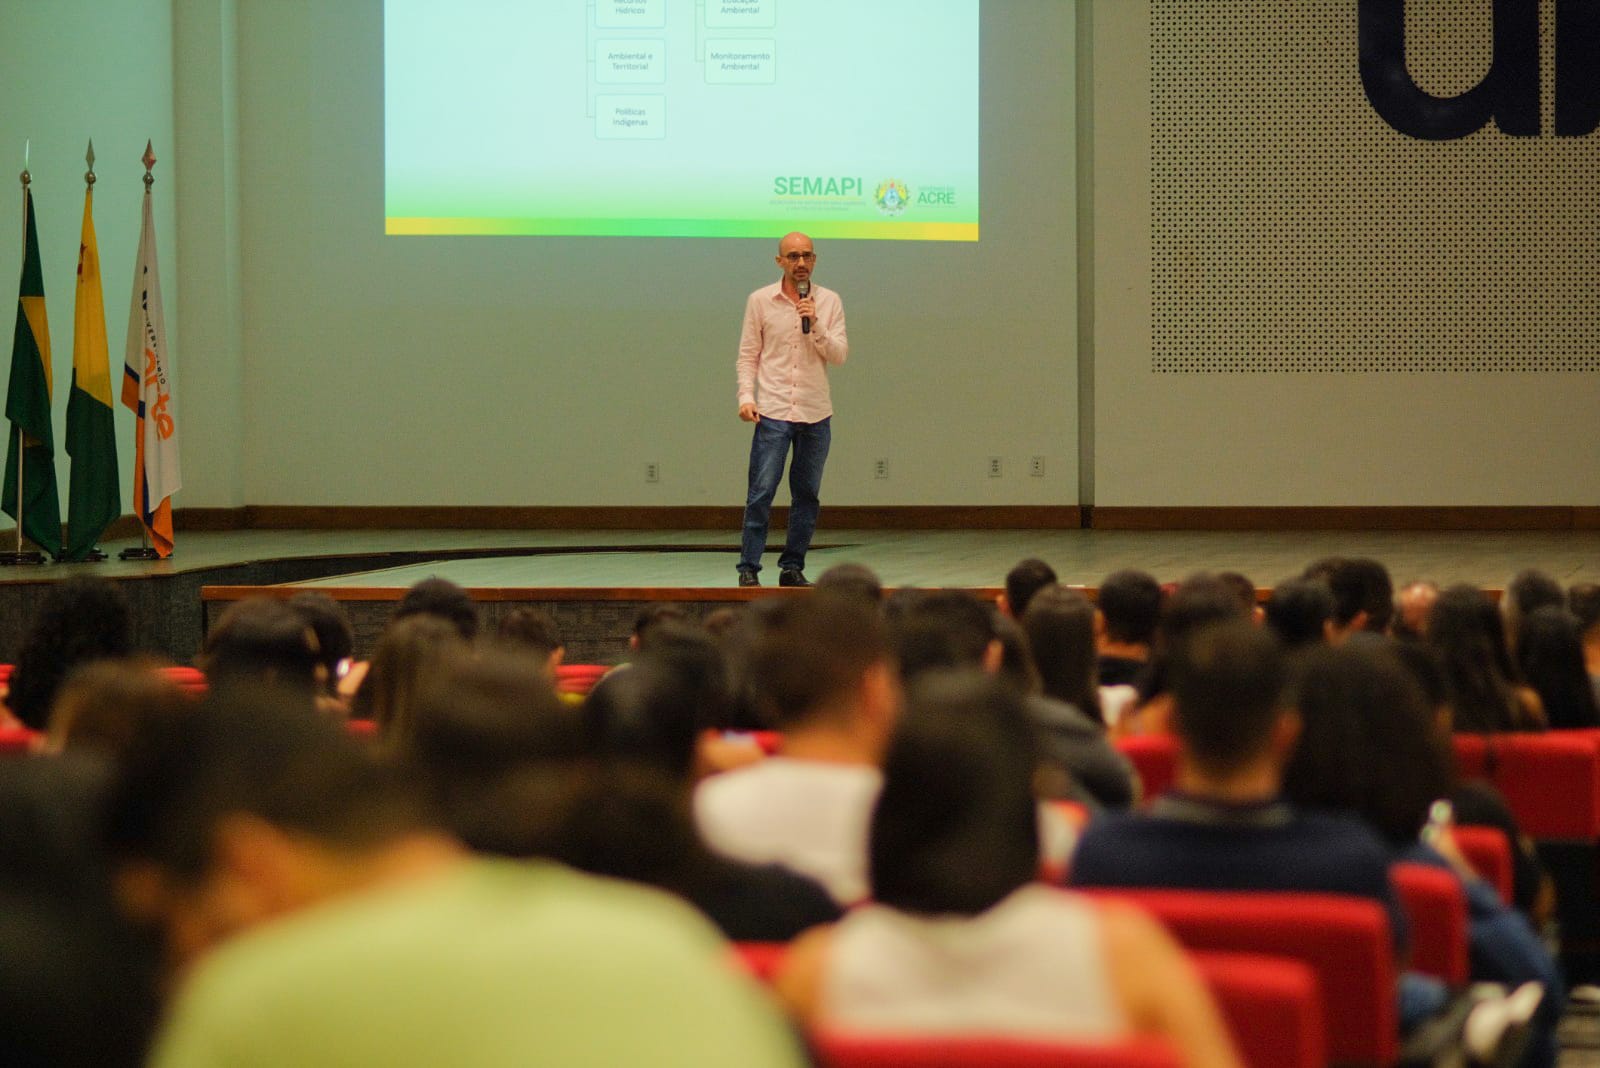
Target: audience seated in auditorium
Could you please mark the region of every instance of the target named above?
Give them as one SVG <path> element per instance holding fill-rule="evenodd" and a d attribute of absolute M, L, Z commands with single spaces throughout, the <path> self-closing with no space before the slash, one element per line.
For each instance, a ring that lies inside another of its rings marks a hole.
<path fill-rule="evenodd" d="M 1166 662 L 1175 648 L 1192 633 L 1210 624 L 1222 621 L 1252 621 L 1252 616 L 1244 612 L 1242 602 L 1220 577 L 1205 571 L 1188 577 L 1162 601 L 1155 633 L 1152 660 L 1137 678 L 1136 695 L 1116 723 L 1117 734 L 1161 734 L 1170 732 L 1172 705 Z"/>
<path fill-rule="evenodd" d="M 409 588 L 397 606 L 390 620 L 391 625 L 411 616 L 420 614 L 437 617 L 449 621 L 464 641 L 471 642 L 477 638 L 479 631 L 479 620 L 476 606 L 466 591 L 450 580 L 434 577 L 420 581 Z"/>
<path fill-rule="evenodd" d="M 1290 651 L 1331 641 L 1335 603 L 1332 592 L 1323 580 L 1296 578 L 1279 583 L 1272 591 L 1264 606 L 1265 624 L 1279 639 L 1285 649 Z"/>
<path fill-rule="evenodd" d="M 327 594 L 319 591 L 305 591 L 294 596 L 286 602 L 312 629 L 317 639 L 319 663 L 322 667 L 319 698 L 330 709 L 348 715 L 352 699 L 364 676 L 366 665 L 362 664 L 358 672 L 354 658 L 354 638 L 350 621 L 340 604 Z"/>
<path fill-rule="evenodd" d="M 422 691 L 450 660 L 466 655 L 471 647 L 448 620 L 429 614 L 418 613 L 393 622 L 377 642 L 362 690 L 362 712 L 375 723 L 384 747 L 395 752 L 406 748 L 415 725 L 415 709 Z"/>
<path fill-rule="evenodd" d="M 1514 654 L 1519 642 L 1522 622 L 1530 614 L 1543 606 L 1566 607 L 1567 595 L 1555 579 L 1540 569 L 1530 568 L 1518 572 L 1507 585 L 1499 602 L 1499 607 L 1505 623 L 1505 638 L 1507 646 Z"/>
<path fill-rule="evenodd" d="M 489 1065 L 500 1064 L 799 1065 L 803 1060 L 777 1013 L 725 961 L 725 945 L 694 911 L 662 894 L 536 862 L 472 858 L 435 827 L 399 772 L 382 766 L 336 724 L 306 711 L 295 699 L 235 690 L 226 706 L 209 707 L 149 733 L 130 756 L 114 798 L 112 834 L 130 901 L 166 932 L 179 958 L 191 965 L 151 1063 L 162 1067 L 249 1061 L 267 1064 Z"/>
<path fill-rule="evenodd" d="M 1515 657 L 1522 678 L 1537 695 L 1547 724 L 1551 729 L 1600 728 L 1600 712 L 1584 659 L 1583 641 L 1580 622 L 1561 602 L 1536 608 L 1519 617 Z"/>
<path fill-rule="evenodd" d="M 265 597 L 253 597 L 238 601 L 225 610 L 208 635 L 195 663 L 203 670 L 212 689 L 266 682 L 301 693 L 309 704 L 315 702 L 322 686 L 322 665 L 315 631 L 302 615 L 282 601 Z"/>
<path fill-rule="evenodd" d="M 1380 901 L 1388 910 L 1397 936 L 1405 929 L 1389 879 L 1387 851 L 1374 835 L 1352 817 L 1298 811 L 1282 798 L 1282 775 L 1300 729 L 1299 716 L 1284 703 L 1285 658 L 1274 636 L 1237 620 L 1203 627 L 1171 648 L 1167 666 L 1174 704 L 1172 726 L 1179 743 L 1177 790 L 1158 799 L 1142 814 L 1105 817 L 1086 828 L 1072 862 L 1071 882 L 1077 885 L 1320 891 L 1358 895 Z"/>
<path fill-rule="evenodd" d="M 930 672 L 919 676 L 886 758 L 883 792 L 872 816 L 870 865 L 874 903 L 852 911 L 837 925 L 810 933 L 793 946 L 775 985 L 798 1018 L 810 1026 L 860 1033 L 1013 1035 L 1018 1037 L 1102 1040 L 1143 1033 L 1169 1039 L 1189 1065 L 1234 1065 L 1238 1061 L 1218 1014 L 1192 966 L 1165 931 L 1136 909 L 1109 903 L 1092 903 L 1033 881 L 1038 865 L 1037 809 L 1031 787 L 1037 735 L 1017 694 L 1002 683 L 976 672 Z"/>
<path fill-rule="evenodd" d="M 1314 652 L 1296 667 L 1291 702 L 1301 717 L 1302 734 L 1284 775 L 1286 797 L 1301 809 L 1347 813 L 1360 819 L 1386 842 L 1396 860 L 1424 863 L 1456 874 L 1469 909 L 1471 979 L 1519 986 L 1527 981 L 1542 984 L 1546 993 L 1539 1017 L 1534 1054 L 1525 1064 L 1547 1066 L 1554 1064 L 1555 1029 L 1564 999 L 1560 970 L 1526 917 L 1502 903 L 1496 890 L 1477 877 L 1454 843 L 1450 804 L 1453 770 L 1448 737 L 1436 722 L 1416 681 L 1386 644 L 1372 640 Z"/>
<path fill-rule="evenodd" d="M 833 566 L 824 571 L 815 582 L 815 588 L 822 591 L 855 596 L 874 607 L 880 606 L 884 596 L 881 580 L 870 568 L 858 563 L 842 563 Z"/>
<path fill-rule="evenodd" d="M 1600 584 L 1577 584 L 1568 591 L 1568 607 L 1578 620 L 1582 636 L 1585 664 L 1598 700 L 1600 700 Z"/>
<path fill-rule="evenodd" d="M 698 786 L 694 803 L 696 821 L 707 843 L 725 855 L 755 863 L 779 863 L 821 881 L 841 904 L 853 904 L 866 896 L 867 822 L 881 783 L 879 764 L 900 703 L 900 688 L 879 618 L 858 601 L 814 592 L 804 598 L 773 598 L 760 618 L 745 661 L 748 678 L 785 737 L 782 754 L 708 779 Z"/>
<path fill-rule="evenodd" d="M 1301 577 L 1309 579 L 1320 579 L 1328 585 L 1335 602 L 1330 640 L 1336 643 L 1357 632 L 1386 633 L 1394 610 L 1392 581 L 1386 567 L 1379 561 L 1369 558 L 1328 557 L 1310 564 Z"/>
<path fill-rule="evenodd" d="M 1461 583 L 1441 592 L 1429 616 L 1427 640 L 1439 655 L 1450 696 L 1454 730 L 1464 732 L 1488 732 L 1543 729 L 1545 723 L 1537 695 L 1518 681 L 1518 674 L 1506 644 L 1501 613 L 1478 588 Z"/>
<path fill-rule="evenodd" d="M 1072 706 L 1103 724 L 1096 668 L 1095 616 L 1093 607 L 1085 596 L 1077 591 L 1052 584 L 1041 589 L 1030 600 L 1021 620 L 1045 696 Z"/>
<path fill-rule="evenodd" d="M 497 646 L 531 656 L 541 667 L 552 688 L 556 687 L 558 670 L 565 658 L 565 648 L 560 631 L 553 617 L 543 609 L 527 606 L 512 609 L 499 618 L 495 628 L 494 641 Z M 583 694 L 559 694 L 562 700 L 574 706 L 582 705 Z"/>
<path fill-rule="evenodd" d="M 996 603 L 1000 612 L 1020 622 L 1033 598 L 1041 590 L 1058 582 L 1057 574 L 1049 564 L 1039 558 L 1027 558 L 1014 565 L 1004 578 L 1004 589 Z"/>
<path fill-rule="evenodd" d="M 1097 595 L 1096 608 L 1097 676 L 1102 686 L 1133 685 L 1150 659 L 1162 605 L 1162 591 L 1156 580 L 1146 572 L 1132 569 L 1124 569 L 1112 573 L 1102 581 Z"/>
<path fill-rule="evenodd" d="M 1425 640 L 1429 617 L 1440 592 L 1438 584 L 1425 580 L 1416 580 L 1406 584 L 1396 593 L 1394 614 L 1391 619 L 1390 632 L 1394 637 L 1418 641 Z"/>
<path fill-rule="evenodd" d="M 90 576 L 73 576 L 53 584 L 44 594 L 23 637 L 10 679 L 7 704 L 11 713 L 23 725 L 35 731 L 43 731 L 56 691 L 74 668 L 94 660 L 125 657 L 133 650 L 130 608 L 120 589 L 110 581 Z"/>
<path fill-rule="evenodd" d="M 0 1060 L 18 1068 L 89 1068 L 141 1064 L 158 1019 L 159 944 L 123 919 L 115 908 L 111 873 L 100 845 L 99 823 L 104 803 L 104 762 L 71 752 L 51 759 L 12 759 L 0 762 Z"/>
<path fill-rule="evenodd" d="M 49 715 L 45 747 L 47 752 L 89 753 L 116 762 L 151 724 L 179 714 L 193 700 L 163 673 L 161 661 L 137 657 L 124 660 L 95 661 L 76 669 L 59 689 Z"/>
<path fill-rule="evenodd" d="M 1054 773 L 1044 778 L 1053 795 L 1115 809 L 1127 808 L 1136 797 L 1132 767 L 1109 743 L 1102 725 L 1083 710 L 1040 692 L 1024 693 L 1023 702 L 1041 735 L 1042 767 Z M 927 591 L 906 607 L 893 629 L 895 651 L 903 678 L 908 681 L 932 669 L 969 669 L 998 674 L 1004 652 L 996 635 L 994 610 L 963 590 Z"/>

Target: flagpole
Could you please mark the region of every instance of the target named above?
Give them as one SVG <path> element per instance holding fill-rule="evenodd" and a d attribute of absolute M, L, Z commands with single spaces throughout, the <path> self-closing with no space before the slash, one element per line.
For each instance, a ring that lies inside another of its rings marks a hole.
<path fill-rule="evenodd" d="M 160 553 L 150 545 L 149 529 L 146 523 L 141 501 L 133 500 L 133 506 L 139 523 L 141 538 L 141 546 L 123 549 L 119 554 L 119 560 L 160 560 Z M 147 139 L 147 146 L 142 161 L 145 167 L 145 174 L 143 178 L 146 199 L 150 198 L 154 180 L 152 172 L 156 160 L 153 153 L 151 144 Z M 141 471 L 140 478 L 141 484 L 146 473 Z M 148 497 L 148 484 L 144 483 L 147 497 Z"/>
<path fill-rule="evenodd" d="M 25 550 L 23 536 L 25 505 L 25 486 L 24 481 L 26 446 L 26 439 L 22 428 L 19 424 L 16 428 L 17 442 L 17 456 L 16 547 L 13 552 L 0 553 L 0 566 L 31 564 L 43 564 L 46 560 L 42 552 Z M 28 212 L 28 192 L 32 177 L 28 168 L 29 156 L 29 143 L 25 142 L 24 170 L 19 174 L 23 192 L 22 201 L 22 229 L 25 261 L 26 255 Z"/>

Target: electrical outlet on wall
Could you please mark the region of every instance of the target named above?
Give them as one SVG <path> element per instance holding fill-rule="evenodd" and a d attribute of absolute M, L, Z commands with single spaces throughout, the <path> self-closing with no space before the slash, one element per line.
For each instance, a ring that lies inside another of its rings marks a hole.
<path fill-rule="evenodd" d="M 645 462 L 645 481 L 648 483 L 656 483 L 660 481 L 660 472 L 659 463 L 654 461 Z"/>
<path fill-rule="evenodd" d="M 994 478 L 1002 477 L 1002 457 L 992 456 L 988 458 L 987 469 L 987 473 L 989 477 Z"/>
<path fill-rule="evenodd" d="M 888 461 L 886 458 L 879 458 L 874 461 L 873 468 L 873 474 L 875 479 L 885 479 L 889 478 Z"/>
<path fill-rule="evenodd" d="M 1029 467 L 1029 473 L 1031 477 L 1040 478 L 1044 477 L 1045 471 L 1045 457 L 1040 455 L 1031 456 Z"/>

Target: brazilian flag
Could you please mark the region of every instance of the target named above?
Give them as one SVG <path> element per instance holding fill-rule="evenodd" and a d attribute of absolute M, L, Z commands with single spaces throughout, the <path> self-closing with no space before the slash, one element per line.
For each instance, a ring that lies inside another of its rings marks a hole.
<path fill-rule="evenodd" d="M 71 459 L 68 532 L 65 558 L 70 561 L 85 560 L 103 531 L 121 515 L 120 496 L 107 337 L 97 243 L 92 216 L 92 188 L 86 189 L 76 286 L 72 384 L 67 407 L 65 448 Z"/>
<path fill-rule="evenodd" d="M 51 420 L 52 391 L 50 346 L 40 259 L 31 191 L 24 192 L 26 221 L 24 258 L 5 412 L 9 421 L 3 491 L 0 495 L 0 509 L 15 519 L 18 514 L 18 431 L 21 430 L 24 504 L 23 535 L 56 557 L 62 552 L 60 511 L 55 474 Z"/>

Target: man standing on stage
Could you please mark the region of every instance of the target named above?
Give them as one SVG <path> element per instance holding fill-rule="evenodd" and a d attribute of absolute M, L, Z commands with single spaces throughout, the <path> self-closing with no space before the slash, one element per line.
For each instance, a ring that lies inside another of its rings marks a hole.
<path fill-rule="evenodd" d="M 818 518 L 820 482 L 831 439 L 831 406 L 827 367 L 845 362 L 848 346 L 842 301 L 834 291 L 810 283 L 816 257 L 810 237 L 796 231 L 781 239 L 776 261 L 783 273 L 781 281 L 756 290 L 747 300 L 737 363 L 739 418 L 755 424 L 750 456 L 749 479 L 738 574 L 740 586 L 758 586 L 771 506 L 792 444 L 794 456 L 790 472 L 791 507 L 784 550 L 779 559 L 779 586 L 809 586 L 802 569 Z"/>

